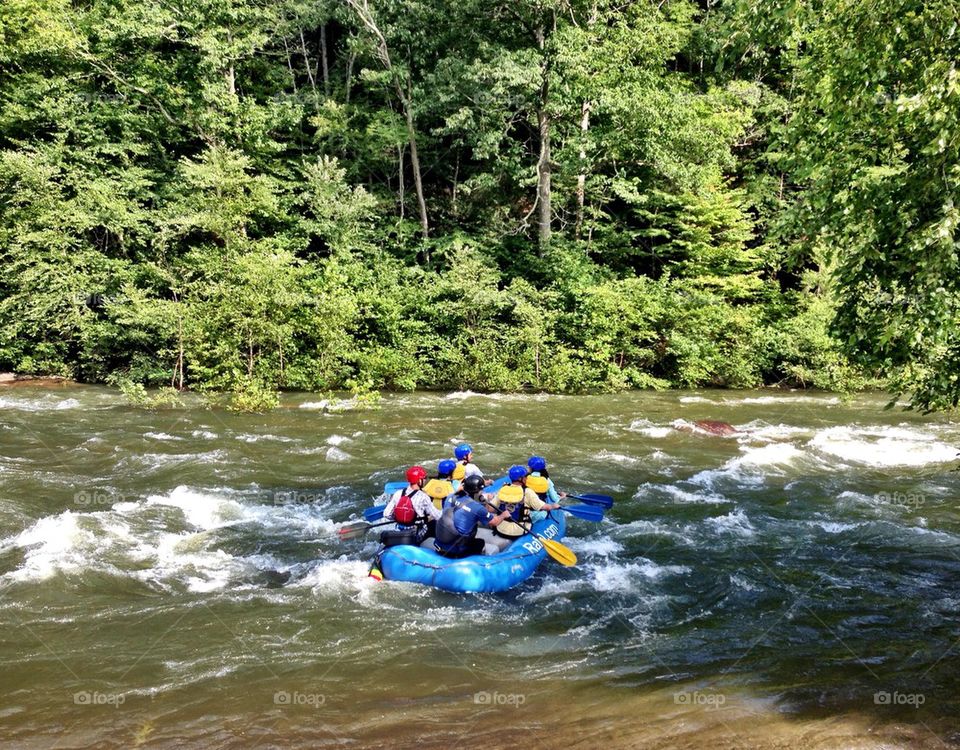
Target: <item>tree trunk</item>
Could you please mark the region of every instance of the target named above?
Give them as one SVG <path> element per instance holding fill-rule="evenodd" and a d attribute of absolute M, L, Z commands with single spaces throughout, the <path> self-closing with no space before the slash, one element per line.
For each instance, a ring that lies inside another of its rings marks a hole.
<path fill-rule="evenodd" d="M 456 158 L 451 197 L 451 211 L 455 217 L 457 213 L 458 185 L 460 161 L 460 153 L 458 149 Z"/>
<path fill-rule="evenodd" d="M 288 43 L 285 36 L 283 40 L 288 68 L 291 76 L 291 80 L 294 94 L 298 90 L 296 82 L 296 79 Z"/>
<path fill-rule="evenodd" d="M 541 79 L 537 116 L 540 145 L 540 153 L 537 165 L 538 181 L 537 196 L 539 207 L 538 232 L 540 249 L 544 249 L 550 240 L 552 216 L 551 167 L 550 118 L 547 108 L 549 92 L 549 60 L 546 54 L 546 33 L 542 24 L 536 31 L 537 42 L 542 54 Z"/>
<path fill-rule="evenodd" d="M 177 334 L 178 348 L 177 359 L 174 372 L 171 383 L 171 387 L 176 387 L 178 391 L 184 391 L 184 365 L 185 353 L 183 327 L 183 314 L 180 308 L 181 304 L 179 297 L 175 291 L 173 297 L 174 301 L 177 305 L 177 324 L 178 330 Z"/>
<path fill-rule="evenodd" d="M 405 216 L 405 194 L 404 171 L 404 149 L 402 145 L 397 146 L 398 153 L 399 175 L 399 199 L 400 219 L 403 220 Z"/>
<path fill-rule="evenodd" d="M 415 127 L 410 100 L 400 94 L 404 107 L 408 131 L 410 151 L 410 158 L 419 210 L 422 236 L 425 240 L 429 237 L 429 224 L 421 174 L 421 171 L 417 148 Z"/>
<path fill-rule="evenodd" d="M 306 70 L 311 88 L 316 98 L 316 83 L 309 59 L 308 52 L 303 31 L 301 28 L 299 34 L 301 45 L 302 55 L 304 59 Z"/>
<path fill-rule="evenodd" d="M 224 74 L 229 94 L 232 96 L 236 96 L 236 88 L 235 69 L 233 61 L 231 61 L 227 70 Z M 232 44 L 232 35 L 228 31 L 227 39 L 228 37 L 228 42 Z"/>
<path fill-rule="evenodd" d="M 345 103 L 349 105 L 351 91 L 353 68 L 356 55 L 352 50 L 348 57 L 345 78 Z"/>
<path fill-rule="evenodd" d="M 429 224 L 416 139 L 416 131 L 413 113 L 412 98 L 409 81 L 404 85 L 392 65 L 389 48 L 385 37 L 378 25 L 369 6 L 368 0 L 347 0 L 348 5 L 353 8 L 361 22 L 373 36 L 377 44 L 376 54 L 383 67 L 390 75 L 404 112 L 408 133 L 411 164 L 420 217 L 421 229 L 424 240 L 429 237 Z"/>
<path fill-rule="evenodd" d="M 325 96 L 330 96 L 330 86 L 328 60 L 328 53 L 326 33 L 326 24 L 323 24 L 320 31 L 321 35 L 320 39 L 321 49 L 322 74 Z"/>
<path fill-rule="evenodd" d="M 583 141 L 579 150 L 580 170 L 577 179 L 576 197 L 577 201 L 577 209 L 574 236 L 576 240 L 580 239 L 584 213 L 586 172 L 586 151 L 584 145 L 589 128 L 591 105 L 589 101 L 584 101 L 582 105 L 580 128 Z"/>

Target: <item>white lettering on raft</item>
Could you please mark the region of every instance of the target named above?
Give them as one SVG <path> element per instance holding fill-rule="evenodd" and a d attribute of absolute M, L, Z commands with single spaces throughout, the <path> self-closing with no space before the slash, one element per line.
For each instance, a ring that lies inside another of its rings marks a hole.
<path fill-rule="evenodd" d="M 532 554 L 535 554 L 539 552 L 544 548 L 538 537 L 533 537 L 523 544 L 522 547 Z M 551 539 L 556 535 L 558 528 L 556 525 L 552 525 L 541 535 L 547 539 Z"/>

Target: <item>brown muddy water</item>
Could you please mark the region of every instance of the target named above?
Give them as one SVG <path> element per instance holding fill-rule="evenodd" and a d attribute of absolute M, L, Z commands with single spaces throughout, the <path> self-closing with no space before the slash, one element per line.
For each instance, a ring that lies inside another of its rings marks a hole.
<path fill-rule="evenodd" d="M 953 416 L 884 411 L 883 396 L 721 391 L 574 397 L 485 395 L 471 393 L 386 395 L 378 411 L 336 411 L 310 395 L 290 395 L 269 415 L 236 415 L 199 406 L 146 412 L 106 388 L 70 386 L 0 388 L 0 742 L 4 748 L 146 747 L 711 748 L 939 748 L 959 745 L 960 472 L 956 472 L 960 425 Z M 559 488 L 607 493 L 617 500 L 600 525 L 569 518 L 567 543 L 579 557 L 578 566 L 564 569 L 548 560 L 525 584 L 499 595 L 455 595 L 409 584 L 377 583 L 365 575 L 376 540 L 337 541 L 337 524 L 358 514 L 411 462 L 433 467 L 462 439 L 474 444 L 477 463 L 492 476 L 535 452 L 547 457 Z M 743 433 L 721 438 L 683 428 L 699 418 L 729 421 Z"/>

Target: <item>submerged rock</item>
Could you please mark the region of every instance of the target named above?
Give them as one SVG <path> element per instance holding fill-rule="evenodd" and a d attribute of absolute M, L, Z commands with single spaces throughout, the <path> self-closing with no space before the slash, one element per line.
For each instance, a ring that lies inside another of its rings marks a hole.
<path fill-rule="evenodd" d="M 677 426 L 677 429 L 693 432 L 699 431 L 718 436 L 730 436 L 742 434 L 742 432 L 729 423 L 715 420 L 697 420 L 692 423 L 685 423 Z"/>

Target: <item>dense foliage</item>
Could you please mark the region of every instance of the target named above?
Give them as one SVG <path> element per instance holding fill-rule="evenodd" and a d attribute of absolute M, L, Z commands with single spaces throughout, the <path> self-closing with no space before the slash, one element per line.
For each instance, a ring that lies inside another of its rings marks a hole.
<path fill-rule="evenodd" d="M 81 379 L 235 392 L 241 404 L 267 403 L 276 389 L 440 387 L 574 391 L 646 387 L 785 383 L 843 389 L 912 364 L 898 385 L 935 404 L 933 393 L 958 393 L 956 320 L 957 60 L 956 8 L 902 0 L 884 9 L 836 0 L 806 3 L 567 0 L 318 0 L 87 0 L 5 0 L 0 18 L 0 369 L 68 374 Z M 889 295 L 894 303 L 880 309 L 868 294 Z M 852 367 L 839 344 L 865 357 Z"/>

